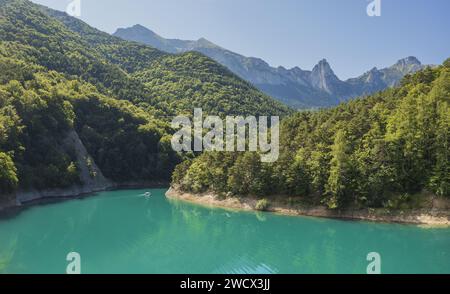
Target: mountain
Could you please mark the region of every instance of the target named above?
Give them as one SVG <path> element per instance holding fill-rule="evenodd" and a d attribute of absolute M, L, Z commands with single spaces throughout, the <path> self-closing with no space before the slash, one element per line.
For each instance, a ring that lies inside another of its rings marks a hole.
<path fill-rule="evenodd" d="M 266 95 L 211 58 L 197 52 L 167 53 L 146 45 L 124 40 L 100 31 L 75 18 L 25 0 L 0 0 L 0 205 L 5 201 L 20 202 L 17 196 L 29 191 L 33 195 L 45 195 L 52 190 L 55 195 L 85 193 L 117 184 L 140 183 L 168 183 L 172 178 L 175 183 L 195 192 L 212 188 L 224 193 L 266 195 L 302 195 L 315 197 L 334 208 L 353 203 L 363 206 L 385 206 L 407 205 L 412 195 L 425 189 L 437 195 L 447 196 L 449 189 L 448 156 L 450 61 L 437 68 L 427 68 L 403 79 L 400 87 L 387 90 L 367 98 L 344 103 L 335 108 L 317 111 L 294 112 Z M 272 165 L 259 162 L 257 153 L 223 153 L 179 154 L 171 148 L 170 140 L 174 132 L 170 125 L 171 118 L 179 114 L 192 114 L 193 107 L 202 107 L 206 113 L 223 116 L 228 114 L 277 115 L 285 117 L 281 123 L 280 160 Z M 338 79 L 325 59 L 312 70 L 273 68 L 273 76 L 263 76 L 267 63 L 257 59 L 242 59 L 239 66 L 265 83 L 273 82 L 274 87 L 283 86 L 284 80 L 274 82 L 273 77 L 289 77 L 295 90 L 310 94 L 314 103 L 318 98 L 313 93 L 322 93 L 325 100 L 333 93 L 347 93 L 350 83 Z M 360 91 L 368 91 L 373 83 L 395 85 L 394 79 L 421 66 L 415 58 L 409 58 L 388 69 L 371 71 L 352 84 L 362 85 Z M 203 39 L 195 43 L 214 51 L 216 47 Z M 255 67 L 261 69 L 261 75 L 256 75 Z"/>
<path fill-rule="evenodd" d="M 122 40 L 91 27 L 85 23 L 62 12 L 57 11 L 22 0 L 0 0 L 2 17 L 0 21 L 0 40 L 6 49 L 7 54 L 36 63 L 49 69 L 70 75 L 75 75 L 95 85 L 103 92 L 114 95 L 119 99 L 127 100 L 146 108 L 150 107 L 164 117 L 187 111 L 191 112 L 194 107 L 203 107 L 205 112 L 220 114 L 284 115 L 290 112 L 287 107 L 260 92 L 253 86 L 240 78 L 218 63 L 200 54 L 193 52 L 176 55 L 166 53 L 152 47 Z"/>
<path fill-rule="evenodd" d="M 189 52 L 177 55 L 169 54 L 149 46 L 123 40 L 100 31 L 65 13 L 49 9 L 26 0 L 0 0 L 0 202 L 5 194 L 21 191 L 69 188 L 84 192 L 97 189 L 107 183 L 142 182 L 168 182 L 175 166 L 183 157 L 172 150 L 170 140 L 174 130 L 170 127 L 170 122 L 177 114 L 192 114 L 194 107 L 200 107 L 207 113 L 223 116 L 228 114 L 253 115 L 274 115 L 285 116 L 293 111 L 266 95 L 215 61 L 197 52 Z"/>
<path fill-rule="evenodd" d="M 419 71 L 425 67 L 417 58 L 413 57 L 408 57 L 398 61 L 397 63 L 390 67 L 384 69 L 380 69 L 374 68 L 357 78 L 347 80 L 347 83 L 352 86 L 356 93 L 363 93 L 365 94 L 380 91 L 388 87 L 392 87 L 397 85 L 402 78 L 407 75 Z"/>
<path fill-rule="evenodd" d="M 423 203 L 423 195 L 443 196 L 450 197 L 449 135 L 450 131 L 450 58 L 442 66 L 433 68 L 429 67 L 403 79 L 400 85 L 372 95 L 347 102 L 333 108 L 316 111 L 302 111 L 288 117 L 281 122 L 280 151 L 278 161 L 271 163 L 262 163 L 259 155 L 251 152 L 244 152 L 237 155 L 221 152 L 209 152 L 178 165 L 174 173 L 172 187 L 178 191 L 198 194 L 227 195 L 241 200 L 248 196 L 257 197 L 268 206 L 272 198 L 279 203 L 292 203 L 297 200 L 301 207 L 324 205 L 331 209 L 358 209 L 367 207 L 402 210 L 417 207 L 418 203 Z M 334 78 L 324 61 L 315 69 L 316 75 L 330 81 Z M 319 83 L 325 91 L 338 90 L 327 83 Z M 371 75 L 379 81 L 392 72 Z M 396 65 L 402 68 L 409 67 L 410 63 L 402 62 Z"/>
<path fill-rule="evenodd" d="M 219 48 L 218 46 L 212 43 L 207 40 L 202 38 L 196 41 L 187 41 L 176 39 L 166 39 L 162 37 L 150 30 L 146 28 L 141 25 L 136 25 L 129 29 L 119 29 L 113 34 L 116 36 L 126 40 L 129 39 L 133 41 L 145 44 L 150 45 L 160 50 L 170 53 L 183 53 L 188 51 L 192 51 L 199 50 L 205 48 Z"/>
<path fill-rule="evenodd" d="M 329 107 L 358 96 L 370 94 L 397 85 L 404 76 L 424 68 L 417 58 L 411 57 L 400 60 L 393 66 L 379 70 L 375 68 L 359 77 L 342 81 L 335 75 L 329 64 L 325 59 L 320 61 L 311 71 L 303 70 L 297 67 L 290 69 L 282 67 L 274 68 L 260 58 L 246 57 L 223 48 L 203 38 L 196 41 L 188 41 L 176 39 L 166 39 L 141 25 L 136 25 L 129 28 L 120 28 L 113 35 L 124 39 L 150 45 L 161 50 L 172 53 L 181 53 L 191 51 L 197 51 L 217 61 L 245 80 L 251 83 L 267 94 L 295 108 L 306 108 Z"/>

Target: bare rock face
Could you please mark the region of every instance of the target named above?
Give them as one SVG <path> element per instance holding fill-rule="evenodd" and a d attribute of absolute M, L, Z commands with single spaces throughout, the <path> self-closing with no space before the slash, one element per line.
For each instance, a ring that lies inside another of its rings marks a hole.
<path fill-rule="evenodd" d="M 82 184 L 92 190 L 102 189 L 106 186 L 111 185 L 111 182 L 105 178 L 101 171 L 96 164 L 93 159 L 88 153 L 85 147 L 79 137 L 76 131 L 70 131 L 64 143 L 68 146 L 71 146 L 75 150 L 77 158 L 77 165 L 80 171 L 80 177 Z"/>
<path fill-rule="evenodd" d="M 195 41 L 190 40 L 166 39 L 158 35 L 154 32 L 140 25 L 136 25 L 129 28 L 118 29 L 114 35 L 123 39 L 142 43 L 170 53 L 181 53 L 189 51 L 197 51 L 215 60 L 243 79 L 253 84 L 261 91 L 294 108 L 319 108 L 335 106 L 341 102 L 360 96 L 369 95 L 397 85 L 404 76 L 425 68 L 416 57 L 408 57 L 400 60 L 391 67 L 380 69 L 375 68 L 357 77 L 343 81 L 336 76 L 327 60 L 323 59 L 311 70 L 303 70 L 297 67 L 290 69 L 280 67 L 276 68 L 271 66 L 263 60 L 255 57 L 246 57 L 221 47 L 203 38 Z"/>
<path fill-rule="evenodd" d="M 76 131 L 72 130 L 67 135 L 64 141 L 65 147 L 73 149 L 75 151 L 77 160 L 77 166 L 80 172 L 81 185 L 76 185 L 69 188 L 61 189 L 36 190 L 18 191 L 15 196 L 16 200 L 15 204 L 20 205 L 24 203 L 45 198 L 61 198 L 74 197 L 86 194 L 105 190 L 114 187 L 113 183 L 104 177 L 101 171 L 96 164 L 93 159 L 88 153 L 85 147 L 79 137 Z"/>
<path fill-rule="evenodd" d="M 323 59 L 316 65 L 312 71 L 310 78 L 310 83 L 314 88 L 327 93 L 331 95 L 345 95 L 345 91 L 343 91 L 346 86 L 345 82 L 341 81 L 335 74 L 327 60 Z"/>

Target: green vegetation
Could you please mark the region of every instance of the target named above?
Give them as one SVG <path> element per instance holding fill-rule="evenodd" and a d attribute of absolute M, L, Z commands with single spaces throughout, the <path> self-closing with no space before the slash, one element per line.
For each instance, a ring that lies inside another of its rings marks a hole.
<path fill-rule="evenodd" d="M 6 177 L 8 184 L 4 188 L 10 191 L 17 186 L 19 178 L 21 187 L 49 188 L 66 186 L 70 183 L 77 183 L 78 177 L 74 166 L 75 156 L 71 150 L 64 150 L 62 142 L 65 133 L 73 126 L 73 110 L 71 104 L 66 101 L 55 91 L 51 87 L 51 83 L 40 74 L 36 73 L 32 79 L 19 81 L 13 79 L 0 87 L 0 151 L 8 153 L 0 159 L 6 168 L 5 173 L 2 178 Z M 0 62 L 11 65 L 15 62 L 10 59 L 5 60 L 1 57 Z M 20 69 L 22 63 L 16 62 L 16 68 Z M 23 72 L 31 68 L 23 68 Z M 5 78 L 3 71 L 1 79 Z"/>
<path fill-rule="evenodd" d="M 121 40 L 90 27 L 81 21 L 66 14 L 48 9 L 25 0 L 0 0 L 0 196 L 20 189 L 64 188 L 81 183 L 76 151 L 67 138 L 75 131 L 105 176 L 115 182 L 142 181 L 169 181 L 173 170 L 181 160 L 180 155 L 173 152 L 170 143 L 172 130 L 169 124 L 173 116 L 182 113 L 191 113 L 194 107 L 200 106 L 207 112 L 221 115 L 238 112 L 245 114 L 270 115 L 285 115 L 291 112 L 288 108 L 266 96 L 213 61 L 199 54 L 170 55 L 147 46 Z"/>
<path fill-rule="evenodd" d="M 167 180 L 170 176 L 170 172 L 179 161 L 177 155 L 172 152 L 166 135 L 170 130 L 168 124 L 151 118 L 146 112 L 129 102 L 106 97 L 98 92 L 95 87 L 82 81 L 65 79 L 63 75 L 56 72 L 46 72 L 37 67 L 28 80 L 13 80 L 0 87 L 0 150 L 8 152 L 0 154 L 0 164 L 5 167 L 1 176 L 2 190 L 12 190 L 17 184 L 19 178 L 21 188 L 34 188 L 38 189 L 67 187 L 80 182 L 75 150 L 66 140 L 70 131 L 75 130 L 96 162 L 107 177 L 118 182 L 149 179 L 156 180 Z M 0 63 L 14 64 L 14 60 L 0 58 Z M 15 69 L 20 69 L 23 64 L 17 60 Z"/>
<path fill-rule="evenodd" d="M 424 70 L 404 79 L 401 87 L 341 105 L 337 108 L 313 112 L 292 113 L 288 108 L 266 96 L 219 64 L 200 54 L 191 52 L 179 55 L 166 54 L 147 46 L 121 40 L 92 28 L 79 20 L 24 0 L 0 0 L 0 196 L 19 189 L 63 188 L 82 183 L 76 149 L 68 140 L 71 134 L 77 134 L 97 165 L 106 177 L 118 183 L 130 181 L 169 181 L 173 171 L 172 182 L 184 190 L 194 192 L 212 191 L 225 195 L 254 195 L 262 197 L 273 195 L 304 196 L 312 203 L 324 203 L 333 209 L 348 206 L 401 207 L 403 202 L 414 203 L 410 196 L 426 190 L 440 196 L 448 196 L 450 188 L 449 153 L 450 111 L 448 104 L 450 95 L 450 60 L 438 68 Z M 280 157 L 275 164 L 262 163 L 257 153 L 206 153 L 195 157 L 190 154 L 185 157 L 172 151 L 170 140 L 173 131 L 169 126 L 170 119 L 177 114 L 191 114 L 195 107 L 202 107 L 206 114 L 229 115 L 278 115 L 284 117 L 281 128 Z M 268 203 L 261 201 L 260 208 L 267 209 Z"/>
<path fill-rule="evenodd" d="M 170 55 L 148 46 L 122 40 L 90 27 L 81 21 L 66 14 L 48 9 L 25 0 L 0 0 L 0 38 L 1 44 L 0 51 L 3 55 L 43 66 L 47 69 L 74 76 L 92 84 L 103 94 L 130 101 L 149 112 L 163 119 L 181 112 L 191 113 L 194 106 L 202 106 L 205 112 L 220 114 L 234 114 L 237 110 L 241 114 L 264 115 L 284 115 L 290 112 L 287 107 L 256 90 L 253 86 L 242 80 L 214 61 L 198 53 L 188 53 L 181 55 Z"/>
<path fill-rule="evenodd" d="M 191 161 L 178 166 L 173 177 L 173 182 L 183 190 L 194 192 L 213 191 L 219 193 L 231 192 L 238 196 L 254 195 L 259 196 L 280 195 L 309 197 L 313 203 L 324 203 L 331 209 L 349 206 L 378 207 L 402 206 L 400 202 L 410 202 L 411 196 L 426 190 L 440 196 L 450 196 L 450 185 L 449 142 L 450 138 L 450 59 L 444 65 L 434 69 L 428 68 L 404 79 L 401 86 L 363 99 L 355 100 L 332 109 L 315 112 L 304 112 L 293 115 L 282 122 L 279 160 L 274 164 L 261 163 L 258 154 L 252 153 L 231 154 L 221 153 L 206 153 Z"/>
<path fill-rule="evenodd" d="M 17 170 L 11 158 L 8 154 L 1 152 L 0 153 L 0 188 L 1 190 L 7 192 L 5 193 L 11 192 L 17 187 L 18 181 L 17 174 Z"/>
<path fill-rule="evenodd" d="M 153 63 L 150 68 L 135 74 L 138 80 L 145 84 L 147 90 L 152 93 L 152 101 L 156 101 L 160 106 L 164 106 L 165 113 L 184 112 L 191 115 L 194 107 L 199 107 L 209 114 L 218 115 L 224 114 L 231 115 L 265 115 L 282 114 L 288 112 L 286 107 L 262 94 L 248 83 L 239 79 L 225 68 L 212 60 L 196 52 L 190 52 L 180 55 L 168 55 Z"/>
<path fill-rule="evenodd" d="M 261 211 L 267 211 L 270 205 L 267 199 L 262 199 L 258 201 L 255 207 L 256 210 Z"/>

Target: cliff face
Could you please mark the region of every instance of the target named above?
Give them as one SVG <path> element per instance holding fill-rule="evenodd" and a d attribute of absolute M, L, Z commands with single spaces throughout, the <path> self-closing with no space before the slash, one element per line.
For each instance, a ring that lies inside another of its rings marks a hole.
<path fill-rule="evenodd" d="M 19 206 L 27 202 L 34 201 L 45 198 L 61 198 L 74 197 L 86 194 L 105 190 L 113 187 L 116 185 L 105 177 L 85 148 L 76 131 L 72 130 L 67 135 L 64 141 L 65 147 L 70 148 L 75 151 L 77 160 L 77 166 L 79 170 L 81 184 L 75 185 L 71 187 L 62 189 L 58 189 L 38 190 L 34 189 L 23 191 L 25 190 L 20 190 L 13 194 L 8 195 L 2 198 L 7 199 L 4 203 L 0 203 L 0 210 L 8 207 Z"/>
<path fill-rule="evenodd" d="M 94 160 L 88 153 L 85 147 L 79 137 L 76 131 L 71 131 L 66 138 L 65 142 L 68 146 L 72 146 L 75 150 L 77 159 L 77 165 L 80 171 L 80 178 L 83 186 L 89 190 L 102 190 L 108 187 L 112 186 L 112 182 L 106 179 L 101 171 L 94 161 Z"/>
<path fill-rule="evenodd" d="M 151 180 L 169 182 L 171 172 L 180 161 L 179 155 L 170 148 L 170 142 L 165 138 L 173 132 L 169 126 L 170 117 L 192 110 L 195 105 L 202 105 L 209 113 L 226 114 L 238 113 L 260 115 L 287 115 L 293 111 L 265 95 L 212 60 L 196 53 L 174 56 L 149 47 L 121 40 L 100 31 L 65 13 L 52 10 L 25 0 L 0 0 L 0 172 L 0 201 L 10 203 L 10 199 L 17 199 L 19 203 L 43 197 L 74 195 L 101 189 L 113 185 L 105 177 L 118 184 L 129 180 L 133 184 Z M 78 136 L 68 133 L 75 128 L 85 147 L 77 146 Z M 210 86 L 204 87 L 198 85 L 198 80 Z M 86 148 L 90 156 L 82 156 Z M 157 83 L 148 88 L 148 82 Z M 73 148 L 63 148 L 68 145 Z"/>
<path fill-rule="evenodd" d="M 197 51 L 213 59 L 226 67 L 235 74 L 256 86 L 260 90 L 282 102 L 292 107 L 301 109 L 308 108 L 321 108 L 334 106 L 342 102 L 359 96 L 368 95 L 397 85 L 404 76 L 425 68 L 418 59 L 412 56 L 400 60 L 395 64 L 389 67 L 381 69 L 375 68 L 357 77 L 346 80 L 341 80 L 336 76 L 327 60 L 323 59 L 311 70 L 303 70 L 298 67 L 287 69 L 283 67 L 272 67 L 265 61 L 259 58 L 244 56 L 221 47 L 203 38 L 196 40 L 165 39 L 154 32 L 140 25 L 136 25 L 129 28 L 120 28 L 113 35 L 123 39 L 149 45 L 163 51 L 176 54 L 191 51 Z"/>

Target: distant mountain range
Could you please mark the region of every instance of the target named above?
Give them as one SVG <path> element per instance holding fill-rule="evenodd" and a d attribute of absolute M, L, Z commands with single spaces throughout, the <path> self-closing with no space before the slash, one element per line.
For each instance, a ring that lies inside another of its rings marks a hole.
<path fill-rule="evenodd" d="M 183 53 L 189 51 L 197 51 L 219 62 L 237 75 L 251 83 L 267 94 L 290 106 L 298 109 L 328 107 L 333 106 L 358 96 L 368 95 L 398 84 L 405 75 L 413 73 L 426 67 L 415 57 L 408 57 L 400 60 L 395 64 L 387 68 L 381 69 L 374 68 L 358 77 L 342 81 L 335 74 L 326 59 L 321 60 L 311 71 L 298 68 L 287 69 L 283 67 L 272 67 L 262 59 L 251 57 L 246 57 L 223 48 L 203 38 L 196 41 L 173 39 L 166 39 L 139 24 L 129 28 L 120 28 L 113 35 L 126 40 L 142 43 L 170 53 Z"/>

